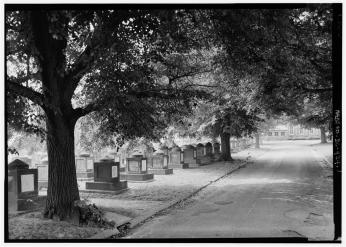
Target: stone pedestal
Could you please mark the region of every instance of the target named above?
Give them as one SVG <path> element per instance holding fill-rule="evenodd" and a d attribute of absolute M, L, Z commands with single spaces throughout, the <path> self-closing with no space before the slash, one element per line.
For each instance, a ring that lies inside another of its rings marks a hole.
<path fill-rule="evenodd" d="M 36 201 L 38 197 L 38 173 L 37 169 L 29 169 L 29 165 L 18 159 L 17 159 L 8 164 L 8 211 L 11 212 L 19 211 L 28 210 L 34 207 L 34 201 Z"/>
<path fill-rule="evenodd" d="M 140 153 L 137 151 L 132 154 L 132 157 L 128 158 L 127 157 L 126 172 L 121 174 L 120 173 L 120 178 L 126 180 L 133 182 L 148 182 L 153 180 L 154 176 L 154 174 L 148 172 L 147 159 L 143 157 L 142 153 Z"/>
<path fill-rule="evenodd" d="M 82 153 L 77 157 L 75 159 L 76 171 L 77 179 L 80 181 L 85 181 L 92 180 L 94 176 L 94 171 L 93 173 L 94 165 L 94 161 L 92 157 L 90 157 L 90 155 L 86 153 Z"/>
<path fill-rule="evenodd" d="M 182 150 L 177 146 L 174 146 L 169 153 L 169 165 L 167 165 L 171 168 L 175 168 L 174 169 L 178 168 L 185 169 L 189 167 L 189 165 L 185 163 L 184 162 L 184 154 Z"/>
<path fill-rule="evenodd" d="M 98 162 L 94 162 L 94 182 L 86 182 L 86 189 L 89 190 L 121 192 L 127 189 L 127 181 L 120 181 L 120 166 L 119 162 L 116 162 L 112 159 L 102 159 Z"/>
<path fill-rule="evenodd" d="M 194 167 L 198 167 L 200 166 L 200 162 L 197 159 L 197 152 L 195 148 L 191 145 L 184 145 L 183 147 L 182 145 L 183 155 L 183 163 L 188 164 L 188 166 L 189 168 Z"/>
<path fill-rule="evenodd" d="M 152 157 L 152 166 L 150 167 L 149 168 L 150 173 L 152 173 L 156 175 L 164 175 L 173 174 L 173 170 L 172 168 L 168 168 L 168 155 L 165 155 L 163 150 L 159 150 L 155 152 Z"/>
<path fill-rule="evenodd" d="M 36 165 L 36 167 L 38 171 L 38 190 L 45 189 L 49 188 L 48 187 L 48 159 L 49 158 L 45 157 L 41 160 L 41 163 Z"/>

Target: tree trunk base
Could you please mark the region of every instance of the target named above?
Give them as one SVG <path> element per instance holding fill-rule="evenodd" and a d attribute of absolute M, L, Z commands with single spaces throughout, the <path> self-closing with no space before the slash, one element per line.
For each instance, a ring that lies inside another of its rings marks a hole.
<path fill-rule="evenodd" d="M 235 160 L 231 157 L 220 157 L 219 161 L 232 161 Z"/>
<path fill-rule="evenodd" d="M 57 212 L 61 212 L 59 214 L 55 213 L 58 211 L 56 209 L 52 208 L 48 209 L 47 206 L 44 210 L 43 215 L 44 218 L 52 219 L 60 221 L 66 221 L 74 225 L 79 225 L 80 221 L 80 213 L 78 207 L 74 207 L 76 206 L 72 207 L 72 210 L 63 210 L 61 209 Z"/>

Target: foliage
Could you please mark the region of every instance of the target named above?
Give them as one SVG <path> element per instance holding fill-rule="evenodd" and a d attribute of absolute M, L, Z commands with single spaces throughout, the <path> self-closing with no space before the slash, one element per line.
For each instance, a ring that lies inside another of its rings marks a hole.
<path fill-rule="evenodd" d="M 327 4 L 319 4 L 297 9 L 262 9 L 250 10 L 221 10 L 212 12 L 212 16 L 216 30 L 216 39 L 227 53 L 223 58 L 223 66 L 230 68 L 238 75 L 257 76 L 258 84 L 257 102 L 263 108 L 267 115 L 280 115 L 284 113 L 289 115 L 298 116 L 302 113 L 304 104 L 307 98 L 322 95 L 331 97 L 332 87 L 331 33 L 332 13 L 331 6 Z M 316 104 L 325 108 L 325 112 L 331 112 L 331 104 L 321 101 L 322 105 Z"/>
<path fill-rule="evenodd" d="M 80 215 L 80 225 L 84 225 L 94 227 L 110 228 L 114 228 L 115 227 L 115 223 L 114 221 L 110 221 L 104 218 L 104 211 L 99 208 L 94 204 L 90 204 L 90 202 L 86 200 L 80 200 L 75 202 L 75 207 L 77 207 L 79 211 Z"/>

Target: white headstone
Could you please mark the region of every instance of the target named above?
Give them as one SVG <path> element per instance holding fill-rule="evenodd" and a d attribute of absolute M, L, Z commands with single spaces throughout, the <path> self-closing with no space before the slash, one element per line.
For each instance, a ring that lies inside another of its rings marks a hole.
<path fill-rule="evenodd" d="M 30 191 L 34 191 L 34 174 L 27 174 L 25 175 L 21 175 L 21 191 L 24 192 Z"/>
<path fill-rule="evenodd" d="M 112 178 L 114 178 L 118 177 L 118 171 L 117 166 L 112 166 Z"/>
<path fill-rule="evenodd" d="M 147 170 L 146 163 L 146 159 L 143 159 L 142 162 L 142 171 L 146 171 Z"/>

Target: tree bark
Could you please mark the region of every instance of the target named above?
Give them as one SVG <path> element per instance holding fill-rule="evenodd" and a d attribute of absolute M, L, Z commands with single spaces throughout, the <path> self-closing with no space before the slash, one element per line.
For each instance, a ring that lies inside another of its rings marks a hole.
<path fill-rule="evenodd" d="M 327 143 L 326 138 L 325 127 L 320 127 L 321 137 L 321 143 Z"/>
<path fill-rule="evenodd" d="M 74 147 L 74 130 L 75 122 L 71 122 L 67 116 L 50 112 L 48 113 L 46 118 L 47 130 L 47 146 L 49 166 L 48 173 L 48 187 L 46 205 L 44 212 L 44 217 L 51 218 L 56 215 L 60 220 L 69 219 L 73 219 L 77 216 L 79 220 L 78 210 L 75 209 L 74 202 L 80 199 L 76 175 Z"/>
<path fill-rule="evenodd" d="M 255 133 L 255 148 L 260 148 L 260 137 L 259 133 Z"/>
<path fill-rule="evenodd" d="M 221 160 L 228 161 L 232 160 L 231 154 L 230 143 L 230 134 L 228 133 L 223 132 L 221 135 Z"/>

